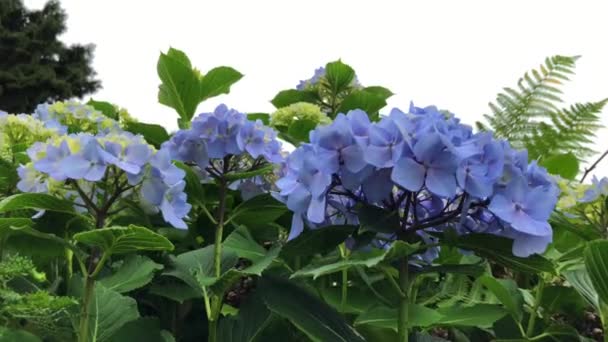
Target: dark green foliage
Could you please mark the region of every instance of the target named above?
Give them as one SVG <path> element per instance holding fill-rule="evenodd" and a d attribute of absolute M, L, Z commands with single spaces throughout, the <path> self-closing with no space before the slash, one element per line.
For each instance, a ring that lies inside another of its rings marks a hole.
<path fill-rule="evenodd" d="M 531 159 L 545 158 L 559 154 L 571 152 L 581 161 L 595 152 L 587 145 L 593 142 L 594 134 L 600 126 L 600 114 L 607 100 L 584 103 L 577 103 L 568 107 L 563 107 L 561 98 L 562 92 L 560 88 L 574 73 L 575 64 L 579 56 L 570 57 L 557 55 L 546 59 L 538 68 L 526 73 L 519 80 L 516 88 L 504 88 L 503 92 L 497 95 L 496 101 L 489 104 L 492 113 L 484 115 L 488 125 L 479 122 L 475 123 L 479 129 L 486 130 L 491 129 L 497 137 L 508 139 L 515 148 L 527 148 Z"/>
<path fill-rule="evenodd" d="M 57 0 L 49 1 L 42 10 L 31 11 L 25 8 L 21 0 L 0 0 L 0 108 L 11 113 L 30 113 L 37 104 L 47 101 L 63 100 L 75 97 L 80 97 L 93 92 L 100 87 L 100 82 L 94 78 L 95 73 L 91 66 L 94 45 L 76 45 L 68 46 L 57 39 L 66 29 L 65 23 L 66 15 Z"/>

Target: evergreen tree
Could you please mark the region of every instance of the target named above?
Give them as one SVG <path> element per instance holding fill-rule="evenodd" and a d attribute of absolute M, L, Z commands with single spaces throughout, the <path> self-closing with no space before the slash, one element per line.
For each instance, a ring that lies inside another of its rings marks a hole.
<path fill-rule="evenodd" d="M 100 87 L 100 82 L 94 78 L 95 73 L 91 66 L 94 45 L 76 45 L 68 46 L 57 39 L 66 29 L 66 15 L 57 0 L 51 0 L 40 10 L 28 10 L 23 4 L 22 0 L 0 0 L 0 109 L 13 113 L 30 113 L 38 103 L 80 97 L 93 92 Z"/>

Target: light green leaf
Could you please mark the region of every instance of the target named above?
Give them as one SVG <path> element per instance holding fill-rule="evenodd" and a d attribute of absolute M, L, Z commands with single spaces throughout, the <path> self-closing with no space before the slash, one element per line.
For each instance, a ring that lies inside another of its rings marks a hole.
<path fill-rule="evenodd" d="M 89 341 L 103 342 L 108 340 L 127 323 L 140 318 L 137 308 L 137 303 L 133 298 L 122 295 L 115 291 L 107 289 L 101 283 L 96 283 L 93 296 L 89 304 L 89 316 L 84 319 L 89 319 Z M 83 286 L 81 279 L 78 284 L 76 280 L 71 288 L 73 292 L 71 295 L 75 297 L 82 297 Z"/>
<path fill-rule="evenodd" d="M 73 236 L 75 241 L 91 246 L 100 247 L 103 251 L 109 255 L 116 254 L 122 254 L 140 251 L 168 251 L 173 250 L 174 246 L 170 241 L 163 236 L 156 233 L 147 228 L 131 225 L 127 227 L 114 227 L 104 228 L 78 233 Z"/>
<path fill-rule="evenodd" d="M 315 104 L 319 100 L 318 96 L 316 92 L 310 91 L 301 91 L 293 89 L 290 89 L 279 92 L 271 101 L 271 102 L 276 108 L 280 108 L 288 106 L 295 103 L 302 102 L 312 103 Z"/>
<path fill-rule="evenodd" d="M 348 259 L 338 258 L 328 258 L 322 259 L 318 262 L 314 262 L 292 274 L 291 278 L 304 277 L 312 277 L 315 279 L 321 276 L 333 273 L 356 266 L 374 267 L 384 263 L 388 263 L 394 260 L 404 258 L 418 250 L 417 245 L 411 245 L 401 241 L 394 241 L 390 248 L 385 250 L 375 249 L 369 252 L 355 252 L 350 255 Z"/>
<path fill-rule="evenodd" d="M 592 305 L 599 311 L 600 308 L 598 294 L 594 288 L 592 281 L 590 277 L 586 268 L 578 268 L 562 272 L 562 274 L 566 279 L 577 291 L 580 294 Z"/>
<path fill-rule="evenodd" d="M 436 323 L 441 325 L 464 326 L 472 326 L 485 328 L 491 327 L 493 323 L 506 315 L 508 313 L 501 306 L 490 304 L 478 304 L 467 307 L 451 306 L 453 307 L 442 308 L 437 311 L 444 316 Z"/>
<path fill-rule="evenodd" d="M 3 199 L 0 203 L 0 212 L 5 212 L 26 209 L 45 210 L 61 212 L 72 214 L 75 214 L 74 206 L 72 202 L 51 195 L 40 193 L 19 193 L 21 194 L 16 194 Z"/>
<path fill-rule="evenodd" d="M 14 330 L 7 327 L 0 326 L 0 342 L 43 342 L 40 338 L 24 330 Z"/>
<path fill-rule="evenodd" d="M 199 76 L 192 67 L 189 60 L 183 52 L 172 48 L 166 53 L 161 53 L 157 65 L 157 71 L 162 83 L 159 87 L 158 99 L 160 103 L 175 109 L 180 117 L 180 123 L 183 125 L 189 123 L 201 99 L 201 90 Z"/>
<path fill-rule="evenodd" d="M 351 83 L 355 77 L 355 71 L 348 65 L 344 63 L 340 60 L 326 64 L 325 71 L 325 76 L 333 93 L 333 94 L 337 94 L 346 89 Z"/>
<path fill-rule="evenodd" d="M 267 307 L 276 314 L 287 319 L 312 340 L 321 342 L 328 341 L 336 342 L 340 341 L 349 342 L 364 341 L 363 337 L 355 330 L 345 322 L 343 318 L 335 311 L 316 297 L 293 283 L 283 279 L 266 276 L 260 279 L 258 288 Z"/>
<path fill-rule="evenodd" d="M 163 265 L 156 263 L 147 257 L 139 255 L 132 255 L 127 258 L 119 269 L 115 271 L 109 276 L 102 279 L 99 281 L 107 288 L 122 293 L 128 292 L 146 285 L 152 280 L 156 271 L 163 269 Z"/>
<path fill-rule="evenodd" d="M 200 82 L 200 94 L 199 103 L 209 98 L 224 94 L 229 94 L 231 86 L 243 77 L 241 73 L 230 67 L 222 66 L 210 69 Z"/>
<path fill-rule="evenodd" d="M 118 112 L 115 106 L 112 104 L 108 102 L 102 101 L 95 101 L 95 100 L 91 98 L 87 103 L 87 105 L 91 106 L 97 110 L 101 112 L 107 117 L 112 119 L 117 120 L 119 119 Z"/>
<path fill-rule="evenodd" d="M 398 317 L 399 315 L 397 309 L 383 306 L 377 306 L 365 311 L 360 315 L 357 318 L 354 323 L 355 326 L 368 324 L 369 325 L 391 329 L 397 332 L 398 326 Z M 408 315 L 409 319 L 408 324 L 409 327 L 428 327 L 440 321 L 443 316 L 437 311 L 418 304 L 408 304 Z"/>
<path fill-rule="evenodd" d="M 585 265 L 590 279 L 594 287 L 601 302 L 608 304 L 608 240 L 596 240 L 588 243 L 584 255 Z"/>
<path fill-rule="evenodd" d="M 229 235 L 224 241 L 223 246 L 225 250 L 230 251 L 242 258 L 248 259 L 252 261 L 256 261 L 264 257 L 267 253 L 266 249 L 257 244 L 245 226 L 240 226 Z"/>
<path fill-rule="evenodd" d="M 261 120 L 263 124 L 268 125 L 269 125 L 270 121 L 270 115 L 267 113 L 247 113 L 247 119 L 251 121 Z"/>
<path fill-rule="evenodd" d="M 158 149 L 162 143 L 170 139 L 170 137 L 165 128 L 161 126 L 156 124 L 152 124 L 137 122 L 128 122 L 125 129 L 130 132 L 142 135 L 147 142 L 152 145 Z"/>
<path fill-rule="evenodd" d="M 546 159 L 542 160 L 540 164 L 546 168 L 549 173 L 560 176 L 567 179 L 571 180 L 575 178 L 578 173 L 579 169 L 579 162 L 576 156 L 572 153 L 567 153 L 551 156 Z"/>
<path fill-rule="evenodd" d="M 496 279 L 489 275 L 485 275 L 477 279 L 484 286 L 504 305 L 507 310 L 513 317 L 516 321 L 520 321 L 522 318 L 522 313 L 523 299 L 515 293 L 513 293 L 506 288 L 503 284 Z"/>
<path fill-rule="evenodd" d="M 371 119 L 376 119 L 378 111 L 387 105 L 386 101 L 383 97 L 364 90 L 355 90 L 345 97 L 341 103 L 337 111 L 339 113 L 346 113 L 351 110 L 360 109 L 366 112 Z"/>

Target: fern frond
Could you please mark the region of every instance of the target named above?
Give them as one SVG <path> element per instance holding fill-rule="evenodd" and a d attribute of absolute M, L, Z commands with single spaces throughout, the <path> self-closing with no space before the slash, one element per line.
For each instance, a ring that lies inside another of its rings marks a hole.
<path fill-rule="evenodd" d="M 536 129 L 539 119 L 548 118 L 549 114 L 558 110 L 557 104 L 562 102 L 562 91 L 559 87 L 563 84 L 574 71 L 575 63 L 578 57 L 554 56 L 546 59 L 544 65 L 540 65 L 539 70 L 532 70 L 524 74 L 519 80 L 516 88 L 504 88 L 503 93 L 498 94 L 495 102 L 489 104 L 491 113 L 484 116 L 497 137 L 508 139 L 514 143 L 516 147 L 524 147 L 519 144 L 522 139 Z"/>
<path fill-rule="evenodd" d="M 608 100 L 608 98 L 597 102 L 578 103 L 566 108 L 549 113 L 549 121 L 539 123 L 536 129 L 523 139 L 524 146 L 528 149 L 529 157 L 533 159 L 545 158 L 549 156 L 564 153 L 571 152 L 581 161 L 588 157 L 596 152 L 589 145 L 594 142 L 595 132 L 602 127 L 600 115 Z"/>

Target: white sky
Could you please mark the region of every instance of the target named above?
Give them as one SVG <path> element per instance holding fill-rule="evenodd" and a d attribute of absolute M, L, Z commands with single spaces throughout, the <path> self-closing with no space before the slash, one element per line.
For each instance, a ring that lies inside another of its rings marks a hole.
<path fill-rule="evenodd" d="M 204 71 L 219 65 L 233 66 L 246 76 L 232 88 L 231 93 L 202 103 L 198 111 L 209 111 L 221 102 L 245 112 L 271 112 L 273 108 L 269 101 L 279 90 L 294 87 L 300 79 L 309 78 L 316 67 L 339 58 L 354 67 L 362 84 L 386 86 L 395 93 L 385 111 L 395 106 L 407 108 L 410 100 L 420 105 L 434 104 L 455 113 L 465 122 L 471 124 L 487 111 L 487 104 L 505 86 L 513 86 L 524 71 L 537 67 L 549 55 L 583 55 L 577 66 L 577 74 L 565 89 L 566 102 L 599 100 L 608 97 L 607 1 L 530 1 L 520 0 L 498 1 L 339 1 L 333 0 L 213 1 L 63 0 L 62 5 L 68 14 L 68 32 L 61 38 L 68 43 L 96 43 L 94 66 L 104 88 L 94 95 L 95 99 L 109 101 L 126 108 L 141 121 L 161 124 L 175 130 L 177 113 L 157 102 L 157 85 L 156 64 L 159 54 L 171 46 L 186 51 L 195 66 Z M 598 134 L 597 149 L 608 149 L 607 129 Z M 26 6 L 41 8 L 45 0 L 25 0 Z M 608 176 L 608 160 L 604 160 L 596 174 Z M 608 107 L 603 114 L 604 123 L 608 125 Z"/>

